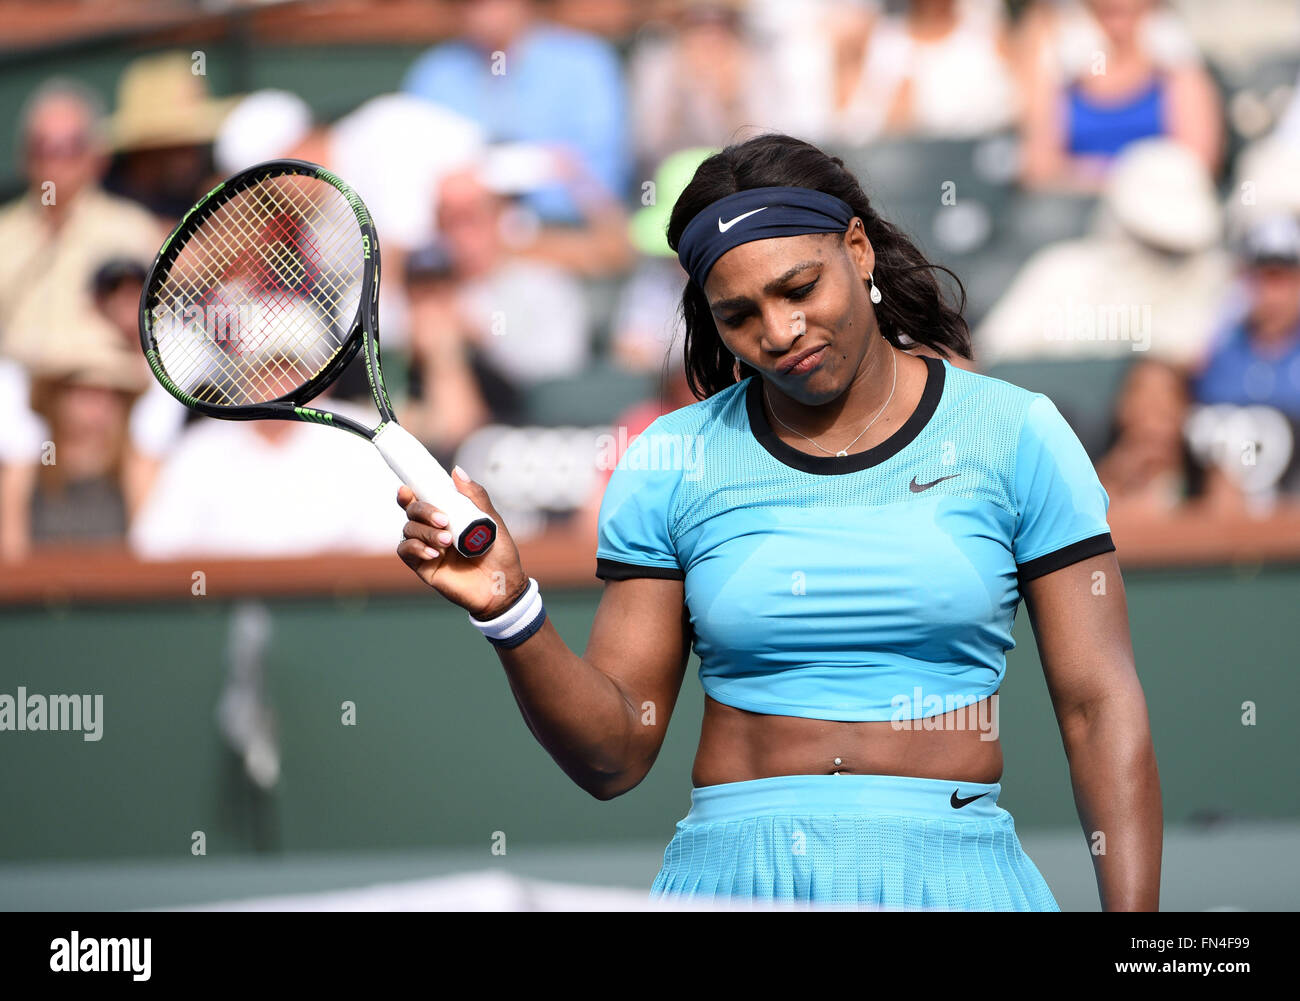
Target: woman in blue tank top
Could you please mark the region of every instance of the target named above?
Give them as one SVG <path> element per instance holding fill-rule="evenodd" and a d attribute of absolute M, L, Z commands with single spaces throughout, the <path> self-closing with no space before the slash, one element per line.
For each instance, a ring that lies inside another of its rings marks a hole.
<path fill-rule="evenodd" d="M 1113 102 L 1104 102 L 1090 97 L 1079 82 L 1071 83 L 1066 92 L 1067 147 L 1072 155 L 1112 158 L 1130 143 L 1146 138 L 1165 135 L 1166 108 L 1165 81 L 1158 75 L 1132 95 Z"/>
<path fill-rule="evenodd" d="M 1059 910 L 1052 892 L 1018 840 L 1012 816 L 999 802 L 1002 772 L 997 707 L 1017 607 L 1026 600 L 1062 736 L 1083 828 L 1090 844 L 1104 910 L 1157 908 L 1162 828 L 1159 784 L 1143 695 L 1133 662 L 1123 584 L 1106 520 L 1108 500 L 1081 445 L 1048 398 L 950 364 L 971 354 L 968 329 L 914 244 L 877 214 L 843 162 L 798 139 L 769 133 L 704 159 L 673 208 L 667 237 L 689 276 L 683 294 L 686 373 L 699 401 L 661 416 L 630 444 L 611 476 L 600 510 L 596 573 L 606 584 L 584 655 L 572 652 L 555 629 L 504 525 L 496 546 L 476 563 L 456 554 L 437 512 L 403 487 L 398 498 L 410 518 L 397 552 L 422 579 L 465 610 L 495 648 L 530 731 L 578 785 L 602 801 L 634 789 L 656 760 L 694 647 L 706 703 L 687 813 L 677 825 L 650 893 L 657 899 L 878 909 Z M 462 478 L 459 489 L 499 519 L 484 489 Z"/>
<path fill-rule="evenodd" d="M 1088 0 L 1083 4 L 1037 5 L 1027 15 L 1022 29 L 1023 141 L 1022 175 L 1029 185 L 1098 191 L 1115 156 L 1131 143 L 1147 138 L 1168 137 L 1193 150 L 1212 172 L 1217 168 L 1223 142 L 1220 102 L 1214 84 L 1203 67 L 1190 37 L 1172 12 L 1149 0 Z"/>

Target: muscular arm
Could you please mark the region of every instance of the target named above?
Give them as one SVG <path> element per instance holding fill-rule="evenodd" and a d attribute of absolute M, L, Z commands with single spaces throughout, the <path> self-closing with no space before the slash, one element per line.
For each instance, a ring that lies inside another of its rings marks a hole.
<path fill-rule="evenodd" d="M 680 688 L 692 643 L 682 580 L 635 578 L 606 583 L 584 656 L 571 651 L 548 618 L 537 632 L 512 649 L 495 647 L 520 711 L 530 731 L 571 779 L 597 799 L 607 800 L 634 788 L 647 774 L 659 752 Z M 409 517 L 397 553 L 421 580 L 481 620 L 497 617 L 530 586 L 510 531 L 481 485 L 461 477 L 457 469 L 456 488 L 496 521 L 500 531 L 494 547 L 479 559 L 467 559 L 452 546 L 445 513 L 416 498 L 408 486 L 400 487 L 396 501 Z"/>
<path fill-rule="evenodd" d="M 531 732 L 570 778 L 597 799 L 608 800 L 635 787 L 647 774 L 659 752 L 680 688 L 691 648 L 682 581 L 639 578 L 606 583 L 585 655 L 573 654 L 548 619 L 540 631 L 517 648 L 497 650 L 519 708 Z"/>
<path fill-rule="evenodd" d="M 1144 695 L 1135 670 L 1123 581 L 1114 552 L 1090 558 L 1026 583 L 1025 597 L 1069 765 L 1076 807 L 1090 847 L 1097 831 L 1105 834 L 1105 853 L 1092 855 L 1102 908 L 1106 911 L 1158 909 L 1163 823 L 1159 780 Z"/>

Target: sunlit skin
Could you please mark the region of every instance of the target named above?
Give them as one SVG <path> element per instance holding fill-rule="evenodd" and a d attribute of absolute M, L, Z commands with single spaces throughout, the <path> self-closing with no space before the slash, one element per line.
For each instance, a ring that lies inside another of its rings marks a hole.
<path fill-rule="evenodd" d="M 915 410 L 928 374 L 923 361 L 892 348 L 880 337 L 864 279 L 875 263 L 870 245 L 857 222 L 845 236 L 810 236 L 758 241 L 733 248 L 717 262 L 704 287 L 725 345 L 763 377 L 782 419 L 835 451 L 847 445 L 885 403 L 898 357 L 898 385 L 890 405 L 849 454 L 882 442 Z M 1107 854 L 1093 856 L 1102 908 L 1110 911 L 1157 908 L 1162 830 L 1159 786 L 1143 694 L 1134 667 L 1123 582 L 1114 552 L 1084 560 L 1026 583 L 1024 594 L 1066 753 L 1081 824 L 1086 832 L 1106 831 Z M 574 654 L 549 619 L 524 644 L 496 650 L 524 722 L 570 779 L 599 800 L 612 799 L 641 783 L 657 757 L 689 663 L 693 638 L 682 580 L 636 578 L 606 582 L 584 654 Z M 934 729 L 897 729 L 887 722 L 846 722 L 749 713 L 707 699 L 692 779 L 696 787 L 793 774 L 891 774 L 971 782 L 998 782 L 1002 771 L 1001 743 L 971 721 L 996 719 L 990 704 L 931 718 Z M 464 559 L 451 547 L 445 515 L 401 486 L 396 500 L 409 517 L 397 553 L 423 581 L 480 618 L 494 617 L 513 603 L 529 584 L 508 529 L 480 484 L 461 480 L 457 489 L 496 518 L 501 529 L 495 547 L 479 561 Z M 782 358 L 818 342 L 830 345 L 822 368 L 802 378 L 779 373 Z M 811 444 L 771 423 L 791 446 L 825 458 Z M 795 309 L 803 309 L 805 332 L 797 339 L 790 323 Z M 878 274 L 883 295 L 889 295 L 888 275 Z M 1099 574 L 1109 583 L 1102 594 L 1095 589 Z M 645 706 L 654 706 L 654 723 L 647 724 Z"/>

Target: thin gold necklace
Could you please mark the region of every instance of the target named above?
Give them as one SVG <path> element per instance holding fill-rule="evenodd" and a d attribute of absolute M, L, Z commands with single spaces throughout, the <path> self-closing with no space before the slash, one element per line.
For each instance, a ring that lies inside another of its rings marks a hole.
<path fill-rule="evenodd" d="M 848 457 L 848 451 L 879 418 L 891 402 L 896 388 L 897 368 L 897 351 L 890 347 L 894 371 L 890 394 L 885 403 L 877 414 L 849 445 L 837 452 L 832 453 L 817 442 L 788 425 L 777 416 L 768 396 L 765 382 L 763 386 L 764 397 L 767 401 L 769 410 L 774 418 L 785 428 L 807 440 L 822 451 L 837 457 Z"/>

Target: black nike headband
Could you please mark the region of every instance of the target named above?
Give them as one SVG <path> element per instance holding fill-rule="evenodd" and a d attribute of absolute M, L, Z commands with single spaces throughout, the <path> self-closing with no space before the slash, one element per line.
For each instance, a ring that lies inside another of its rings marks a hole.
<path fill-rule="evenodd" d="M 678 245 L 679 262 L 701 290 L 712 267 L 723 254 L 738 245 L 757 240 L 815 233 L 843 233 L 855 214 L 849 205 L 837 197 L 814 189 L 791 186 L 774 186 L 742 190 L 715 201 L 695 216 L 685 228 Z"/>

